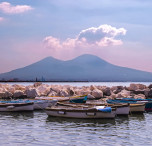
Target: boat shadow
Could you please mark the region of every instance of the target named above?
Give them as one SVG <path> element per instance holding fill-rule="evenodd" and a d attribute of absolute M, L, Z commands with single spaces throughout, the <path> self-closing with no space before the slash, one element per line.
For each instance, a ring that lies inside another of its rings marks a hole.
<path fill-rule="evenodd" d="M 144 121 L 145 119 L 145 113 L 133 113 L 129 115 L 129 119 L 135 119 L 139 121 Z"/>
<path fill-rule="evenodd" d="M 25 119 L 29 118 L 33 118 L 34 116 L 34 115 L 33 111 L 27 112 L 28 111 L 24 112 L 26 111 L 20 112 L 22 111 L 18 112 L 0 112 L 0 116 L 8 116 L 12 118 L 18 119 L 22 117 L 23 118 L 27 118 Z"/>
<path fill-rule="evenodd" d="M 90 124 L 94 124 L 92 125 L 97 124 L 102 124 L 115 125 L 115 119 L 84 119 L 72 118 L 58 117 L 54 117 L 48 116 L 46 120 L 47 123 L 50 123 L 57 122 L 61 124 L 68 123 L 74 123 L 79 125 L 80 124 L 85 124 L 83 123 Z"/>

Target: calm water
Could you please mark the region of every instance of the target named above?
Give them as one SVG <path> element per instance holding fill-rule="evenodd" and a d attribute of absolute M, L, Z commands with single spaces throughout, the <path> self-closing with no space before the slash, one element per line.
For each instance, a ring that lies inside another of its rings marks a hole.
<path fill-rule="evenodd" d="M 82 86 L 98 85 L 111 87 L 114 86 L 128 86 L 132 83 L 134 83 L 139 84 L 137 83 L 143 84 L 148 86 L 148 85 L 152 84 L 152 82 L 46 82 L 43 84 L 56 85 L 68 85 L 81 87 Z M 2 83 L 3 84 L 8 84 L 12 85 L 14 84 L 25 85 L 25 86 L 29 85 L 33 85 L 35 83 L 31 82 L 17 82 L 13 83 L 9 82 L 11 83 L 4 83 L 6 82 Z"/>
<path fill-rule="evenodd" d="M 57 145 L 70 146 L 68 145 L 75 146 L 79 146 L 94 145 L 98 146 L 105 145 L 111 146 L 112 145 L 119 146 L 136 145 L 134 146 L 141 145 L 152 145 L 152 138 L 151 134 L 152 124 L 152 114 L 148 113 L 144 113 L 143 115 L 137 114 L 139 115 L 131 115 L 127 117 L 118 117 L 114 120 L 89 120 L 71 119 L 48 117 L 44 111 L 33 111 L 35 112 L 12 113 L 4 112 L 0 112 L 0 146 L 33 146 L 43 145 L 44 146 Z M 101 82 L 85 83 L 47 83 L 50 84 L 71 85 L 76 86 L 90 86 L 91 84 L 98 85 L 105 85 L 110 87 L 120 85 L 125 86 L 129 86 L 131 82 L 105 82 L 99 83 Z M 34 83 L 14 83 L 17 84 L 28 85 Z M 144 82 L 143 84 L 147 85 L 152 84 Z"/>
<path fill-rule="evenodd" d="M 131 115 L 128 117 L 118 117 L 114 120 L 89 120 L 71 119 L 48 117 L 45 112 L 41 111 L 37 111 L 32 113 L 0 113 L 0 145 L 3 146 L 9 145 L 14 146 L 19 146 L 23 145 L 27 146 L 40 145 L 46 146 L 53 145 L 62 145 L 67 146 L 71 145 L 72 146 L 79 145 L 83 146 L 90 145 L 110 145 L 108 146 L 114 145 L 118 146 L 120 145 L 124 146 L 129 145 L 152 145 L 152 138 L 151 134 L 152 124 L 152 114 L 146 113 L 142 115 Z"/>

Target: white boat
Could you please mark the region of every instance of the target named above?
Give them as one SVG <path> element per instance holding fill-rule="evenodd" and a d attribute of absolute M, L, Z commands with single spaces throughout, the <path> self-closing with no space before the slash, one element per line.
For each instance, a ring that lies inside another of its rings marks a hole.
<path fill-rule="evenodd" d="M 72 118 L 82 118 L 87 119 L 104 118 L 115 118 L 116 113 L 116 109 L 114 108 L 107 107 L 101 106 L 93 106 L 95 107 L 91 106 L 90 107 L 88 106 L 77 106 L 77 105 L 75 106 L 71 105 L 73 106 L 55 105 L 57 106 L 48 107 L 46 108 L 46 112 L 48 115 L 49 116 L 61 117 Z M 109 110 L 110 109 L 112 110 Z"/>
<path fill-rule="evenodd" d="M 34 107 L 33 105 L 35 104 L 31 102 L 32 103 L 0 103 L 0 111 L 4 112 L 7 111 L 7 112 L 10 111 L 8 112 L 19 111 L 33 111 Z"/>
<path fill-rule="evenodd" d="M 145 103 L 137 103 L 133 104 L 130 104 L 130 112 L 133 113 L 137 112 L 140 113 L 138 112 L 142 113 L 145 112 Z"/>
<path fill-rule="evenodd" d="M 128 104 L 106 104 L 109 106 L 117 108 L 116 109 L 116 114 L 119 115 L 129 115 L 130 111 L 130 105 Z"/>
<path fill-rule="evenodd" d="M 120 103 L 113 104 L 105 103 L 98 101 L 92 101 L 94 102 L 91 101 L 86 103 L 88 104 L 86 105 L 90 105 L 103 106 L 107 106 L 116 108 L 116 115 L 129 115 L 130 109 L 130 105 L 127 103 L 125 103 L 121 104 L 123 103 L 118 104 Z"/>

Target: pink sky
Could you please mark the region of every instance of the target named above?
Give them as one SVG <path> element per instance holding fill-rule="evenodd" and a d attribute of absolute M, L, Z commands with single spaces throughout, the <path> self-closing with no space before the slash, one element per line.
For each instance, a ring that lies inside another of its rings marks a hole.
<path fill-rule="evenodd" d="M 46 57 L 51 56 L 63 60 L 67 60 L 72 59 L 83 54 L 93 54 L 113 64 L 145 71 L 152 72 L 152 56 L 151 58 L 152 50 L 151 48 L 152 44 L 152 22 L 151 18 L 152 8 L 152 1 L 147 1 L 143 2 L 138 0 L 134 1 L 129 0 L 124 2 L 116 0 L 114 4 L 112 0 L 104 1 L 91 1 L 87 0 L 74 2 L 74 1 L 67 0 L 64 3 L 59 0 L 37 0 L 36 4 L 34 0 L 26 1 L 17 1 L 19 0 L 9 1 L 7 0 L 0 3 L 0 73 L 8 72 L 8 71 L 29 65 Z"/>

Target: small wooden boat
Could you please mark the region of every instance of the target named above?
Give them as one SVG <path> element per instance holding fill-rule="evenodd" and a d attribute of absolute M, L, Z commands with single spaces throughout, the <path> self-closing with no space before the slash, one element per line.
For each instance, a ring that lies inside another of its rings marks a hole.
<path fill-rule="evenodd" d="M 53 97 L 37 97 L 34 99 L 39 100 L 53 100 L 61 102 L 62 101 L 68 101 L 72 103 L 85 103 L 87 99 L 87 95 L 82 95 L 84 96 L 78 96 L 64 97 L 55 97 L 57 96 Z"/>
<path fill-rule="evenodd" d="M 40 109 L 44 109 L 49 105 L 50 101 L 46 100 L 30 100 L 32 99 L 28 100 L 24 100 L 20 99 L 19 100 L 15 100 L 5 101 L 0 101 L 0 103 L 33 103 L 33 109 L 35 110 Z"/>
<path fill-rule="evenodd" d="M 116 109 L 114 108 L 102 106 L 87 106 L 83 105 L 81 106 L 75 105 L 75 106 L 71 104 L 72 105 L 65 104 L 61 104 L 63 105 L 58 105 L 50 107 L 48 107 L 46 108 L 46 112 L 48 115 L 49 116 L 61 117 L 72 118 L 82 118 L 87 119 L 104 118 L 115 118 L 116 113 Z"/>
<path fill-rule="evenodd" d="M 143 113 L 145 110 L 145 103 L 136 103 L 134 104 L 130 104 L 130 112 L 133 113 Z"/>
<path fill-rule="evenodd" d="M 32 103 L 13 103 L 9 102 L 11 103 L 0 103 L 0 111 L 6 112 L 10 111 L 8 112 L 21 111 L 33 111 L 34 108 L 33 107 L 34 103 L 30 102 Z"/>
<path fill-rule="evenodd" d="M 131 113 L 136 112 L 143 113 L 145 110 L 145 104 L 147 103 L 143 102 L 138 102 L 134 100 L 130 101 L 131 100 L 125 100 L 121 99 L 123 100 L 119 99 L 114 99 L 116 100 L 107 100 L 107 103 L 113 104 L 117 104 L 120 103 L 118 104 L 126 103 L 130 104 L 130 111 Z"/>
<path fill-rule="evenodd" d="M 87 102 L 85 105 L 103 106 L 109 107 L 116 108 L 116 115 L 129 115 L 130 109 L 130 104 L 126 103 L 122 103 L 110 104 L 101 102 L 97 100 L 97 101 L 94 102 L 94 101 Z"/>
<path fill-rule="evenodd" d="M 130 111 L 130 104 L 106 104 L 109 106 L 117 108 L 116 109 L 116 114 L 119 115 L 129 115 Z"/>
<path fill-rule="evenodd" d="M 78 96 L 70 97 L 70 98 L 69 102 L 74 103 L 85 103 L 87 99 L 87 95 L 82 95 L 84 96 Z"/>

